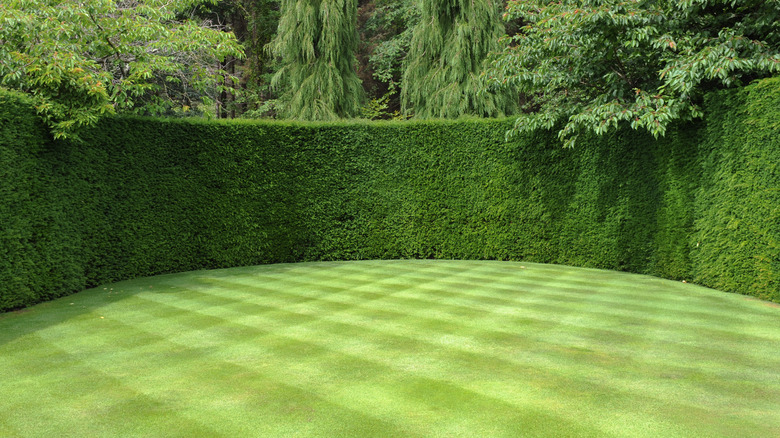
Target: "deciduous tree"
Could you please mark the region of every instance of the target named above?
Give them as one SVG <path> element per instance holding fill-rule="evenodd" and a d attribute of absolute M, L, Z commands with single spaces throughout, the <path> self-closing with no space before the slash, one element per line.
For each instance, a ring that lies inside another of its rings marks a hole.
<path fill-rule="evenodd" d="M 717 88 L 744 84 L 754 79 L 780 72 L 780 0 L 509 0 L 504 18 L 522 20 L 526 24 L 517 35 L 509 38 L 510 46 L 495 59 L 489 75 L 494 87 L 512 86 L 534 98 L 510 133 L 557 127 L 559 136 L 568 146 L 573 146 L 579 133 L 590 131 L 601 134 L 622 124 L 649 131 L 656 136 L 663 135 L 671 122 L 701 116 L 699 103 L 704 92 Z"/>
<path fill-rule="evenodd" d="M 227 56 L 242 56 L 242 51 L 232 35 L 205 23 L 190 19 L 196 8 L 207 0 L 4 0 L 0 6 L 0 85 L 20 90 L 33 96 L 39 113 L 51 129 L 55 137 L 66 137 L 74 134 L 79 127 L 92 124 L 102 115 L 118 111 L 131 111 L 156 114 L 176 107 L 185 109 L 208 103 L 225 85 L 225 72 L 219 68 L 219 61 Z"/>

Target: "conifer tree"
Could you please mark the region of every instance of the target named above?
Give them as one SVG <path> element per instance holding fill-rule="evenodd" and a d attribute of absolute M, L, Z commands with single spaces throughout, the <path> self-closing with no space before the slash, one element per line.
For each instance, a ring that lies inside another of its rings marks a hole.
<path fill-rule="evenodd" d="M 281 14 L 277 35 L 270 45 L 270 50 L 281 59 L 281 66 L 272 79 L 273 86 L 282 88 L 277 110 L 280 117 L 303 120 L 333 120 L 357 115 L 365 98 L 365 94 L 355 70 L 357 41 L 356 21 L 357 11 L 357 0 L 281 0 Z"/>
<path fill-rule="evenodd" d="M 440 117 L 445 118 L 454 118 L 464 115 L 491 117 L 512 113 L 517 107 L 518 94 L 506 90 L 498 93 L 485 92 L 480 75 L 486 65 L 485 60 L 490 52 L 497 50 L 499 38 L 505 33 L 499 14 L 500 0 L 419 0 L 421 18 L 414 30 L 406 67 L 402 81 L 402 103 L 404 112 L 422 118 Z"/>

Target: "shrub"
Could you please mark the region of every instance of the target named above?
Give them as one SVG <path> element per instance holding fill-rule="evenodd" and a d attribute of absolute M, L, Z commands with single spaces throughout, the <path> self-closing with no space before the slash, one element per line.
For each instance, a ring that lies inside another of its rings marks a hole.
<path fill-rule="evenodd" d="M 194 269 L 311 260 L 422 258 L 525 260 L 632 271 L 698 283 L 780 302 L 780 135 L 780 79 L 769 79 L 742 89 L 717 93 L 708 100 L 705 122 L 675 126 L 662 140 L 629 129 L 603 137 L 581 138 L 577 149 L 561 149 L 553 133 L 540 131 L 503 140 L 510 120 L 305 123 L 183 120 L 113 117 L 83 134 L 81 143 L 53 142 L 24 97 L 0 89 L 0 224 L 0 310 L 18 308 L 114 280 Z"/>

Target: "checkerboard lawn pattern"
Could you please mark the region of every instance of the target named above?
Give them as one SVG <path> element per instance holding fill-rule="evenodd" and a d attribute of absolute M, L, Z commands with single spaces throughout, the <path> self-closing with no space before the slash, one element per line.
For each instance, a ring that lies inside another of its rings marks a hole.
<path fill-rule="evenodd" d="M 780 308 L 770 303 L 682 283 L 631 274 L 530 263 L 483 261 L 398 260 L 283 264 L 166 275 L 111 284 L 0 317 L 0 436 L 41 437 L 178 437 L 761 437 L 780 436 Z"/>

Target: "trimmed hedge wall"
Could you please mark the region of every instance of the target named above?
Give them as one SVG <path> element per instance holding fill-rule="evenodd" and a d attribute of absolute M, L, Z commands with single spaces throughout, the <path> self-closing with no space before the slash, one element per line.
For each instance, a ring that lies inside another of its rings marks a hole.
<path fill-rule="evenodd" d="M 624 270 L 689 281 L 780 302 L 780 78 L 710 96 L 705 122 L 677 127 L 661 140 L 630 130 L 583 141 L 573 150 L 562 149 L 552 133 L 542 132 L 504 142 L 504 133 L 511 122 L 503 120 L 305 124 L 271 122 L 177 120 L 115 117 L 84 134 L 80 143 L 53 142 L 39 123 L 29 102 L 18 94 L 0 90 L 0 294 L 0 310 L 18 308 L 114 280 L 187 270 L 294 261 L 386 258 L 435 258 L 522 260 Z"/>
<path fill-rule="evenodd" d="M 780 303 L 780 78 L 774 78 L 746 88 L 742 92 L 720 93 L 711 97 L 708 103 L 709 117 L 700 145 L 701 178 L 696 189 L 694 205 L 694 229 L 691 244 L 697 247 L 692 252 L 692 279 L 722 290 L 745 293 Z"/>

